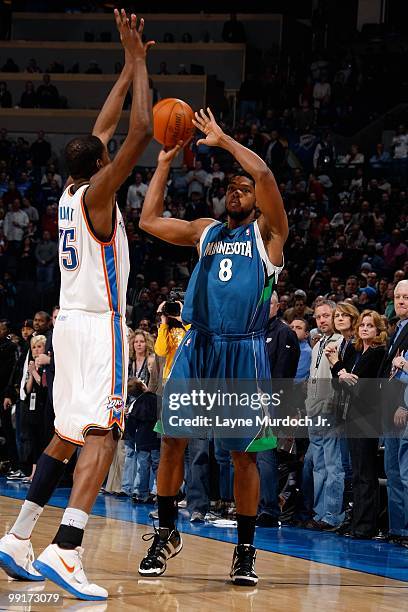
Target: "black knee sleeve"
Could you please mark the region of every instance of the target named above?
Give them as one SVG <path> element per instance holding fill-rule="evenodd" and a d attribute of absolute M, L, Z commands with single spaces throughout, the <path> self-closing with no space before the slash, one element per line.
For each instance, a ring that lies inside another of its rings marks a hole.
<path fill-rule="evenodd" d="M 26 499 L 42 507 L 43 507 L 47 504 L 57 485 L 65 469 L 65 463 L 50 456 L 44 453 L 43 452 L 37 463 L 35 473 L 27 495 Z"/>

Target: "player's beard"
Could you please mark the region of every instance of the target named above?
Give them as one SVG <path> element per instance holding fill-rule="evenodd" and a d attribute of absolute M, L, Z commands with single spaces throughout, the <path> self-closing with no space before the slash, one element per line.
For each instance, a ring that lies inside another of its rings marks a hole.
<path fill-rule="evenodd" d="M 229 210 L 227 206 L 227 213 L 228 217 L 237 221 L 242 221 L 248 218 L 252 213 L 254 209 L 250 210 L 251 211 L 240 209 L 242 210 Z"/>

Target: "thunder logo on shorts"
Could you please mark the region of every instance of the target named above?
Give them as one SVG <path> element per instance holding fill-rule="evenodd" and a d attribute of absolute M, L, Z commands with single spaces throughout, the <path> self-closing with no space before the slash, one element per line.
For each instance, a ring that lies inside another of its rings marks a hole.
<path fill-rule="evenodd" d="M 116 396 L 109 396 L 108 399 L 107 410 L 110 412 L 109 417 L 109 421 L 108 426 L 110 427 L 116 423 L 120 428 L 123 428 L 124 403 L 123 398 Z"/>

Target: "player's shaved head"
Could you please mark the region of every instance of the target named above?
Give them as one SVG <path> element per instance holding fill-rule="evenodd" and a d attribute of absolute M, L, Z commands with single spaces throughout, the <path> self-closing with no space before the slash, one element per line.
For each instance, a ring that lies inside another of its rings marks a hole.
<path fill-rule="evenodd" d="M 102 161 L 104 157 L 105 148 L 102 142 L 98 137 L 91 135 L 75 138 L 68 143 L 65 148 L 65 157 L 69 173 L 73 179 L 88 179 L 96 173 L 103 164 Z M 100 163 L 98 165 L 98 159 Z"/>

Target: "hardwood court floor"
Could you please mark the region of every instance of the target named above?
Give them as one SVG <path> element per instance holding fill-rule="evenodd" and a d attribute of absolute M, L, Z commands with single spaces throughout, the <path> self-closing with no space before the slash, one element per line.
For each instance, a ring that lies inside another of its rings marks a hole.
<path fill-rule="evenodd" d="M 383 577 L 265 551 L 258 551 L 257 570 L 261 578 L 256 588 L 233 587 L 227 581 L 233 548 L 231 543 L 184 534 L 184 548 L 180 556 L 170 561 L 166 574 L 156 579 L 144 579 L 137 574 L 138 563 L 147 546 L 140 536 L 150 530 L 143 525 L 105 517 L 91 516 L 84 541 L 85 552 L 84 559 L 88 577 L 109 590 L 110 597 L 107 603 L 80 602 L 66 594 L 60 606 L 33 603 L 30 607 L 10 608 L 7 602 L 8 594 L 13 592 L 64 593 L 49 581 L 42 585 L 12 581 L 0 570 L 0 610 L 15 609 L 35 611 L 56 610 L 128 611 L 133 610 L 167 612 L 219 611 L 254 612 L 281 610 L 288 612 L 329 611 L 368 612 L 408 610 L 408 583 Z M 55 533 L 61 517 L 61 509 L 47 507 L 39 521 L 32 541 L 36 554 L 50 542 Z M 0 534 L 5 533 L 10 527 L 22 502 L 18 500 L 0 496 Z"/>

